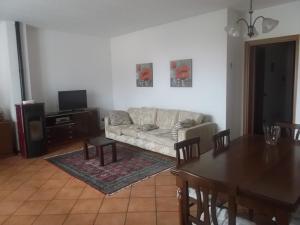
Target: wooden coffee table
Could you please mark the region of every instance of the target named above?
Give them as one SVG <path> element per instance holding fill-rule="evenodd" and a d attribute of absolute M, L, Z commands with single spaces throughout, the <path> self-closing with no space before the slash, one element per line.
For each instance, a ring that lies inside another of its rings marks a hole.
<path fill-rule="evenodd" d="M 116 142 L 115 140 L 114 140 L 99 136 L 99 137 L 88 139 L 85 141 L 84 146 L 84 158 L 85 160 L 89 160 L 88 144 L 89 145 L 91 145 L 95 147 L 96 149 L 96 156 L 100 156 L 99 157 L 100 166 L 104 166 L 104 158 L 103 147 L 107 146 L 111 146 L 112 152 L 112 161 L 115 162 L 117 161 Z"/>

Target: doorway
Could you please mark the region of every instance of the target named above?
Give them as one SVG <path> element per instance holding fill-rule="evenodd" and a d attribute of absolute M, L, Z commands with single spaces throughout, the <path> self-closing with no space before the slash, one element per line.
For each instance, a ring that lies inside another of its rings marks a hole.
<path fill-rule="evenodd" d="M 251 43 L 246 50 L 246 54 L 248 49 L 248 57 L 246 56 L 246 65 L 248 65 L 248 75 L 247 106 L 247 114 L 246 121 L 247 127 L 246 134 L 263 134 L 263 124 L 273 124 L 277 122 L 283 122 L 294 123 L 294 109 L 295 95 L 296 65 L 298 40 L 285 40 L 273 43 L 271 39 L 269 42 L 262 43 L 259 41 L 255 44 Z"/>

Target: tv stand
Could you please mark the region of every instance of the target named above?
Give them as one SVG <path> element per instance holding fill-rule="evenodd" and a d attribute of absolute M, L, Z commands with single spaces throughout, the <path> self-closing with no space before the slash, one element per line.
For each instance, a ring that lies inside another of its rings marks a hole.
<path fill-rule="evenodd" d="M 83 110 L 69 111 L 53 113 L 46 115 L 46 126 L 47 142 L 49 146 L 53 146 L 67 143 L 82 140 L 86 138 L 98 136 L 100 133 L 100 124 L 98 110 L 96 109 L 85 109 Z"/>
<path fill-rule="evenodd" d="M 82 112 L 87 111 L 90 109 L 83 108 L 81 109 L 66 110 L 58 111 L 57 114 L 71 113 L 76 112 Z"/>

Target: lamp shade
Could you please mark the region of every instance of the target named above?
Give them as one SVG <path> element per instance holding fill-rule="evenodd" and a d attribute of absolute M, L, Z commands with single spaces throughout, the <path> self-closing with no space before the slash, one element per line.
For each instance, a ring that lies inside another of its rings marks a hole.
<path fill-rule="evenodd" d="M 263 33 L 267 33 L 273 30 L 279 23 L 279 21 L 277 20 L 275 20 L 271 18 L 263 18 L 262 27 L 262 31 Z"/>
<path fill-rule="evenodd" d="M 238 24 L 231 24 L 227 26 L 226 25 L 225 30 L 228 34 L 229 35 L 233 37 L 239 37 L 240 35 L 240 30 L 238 26 L 236 25 Z"/>

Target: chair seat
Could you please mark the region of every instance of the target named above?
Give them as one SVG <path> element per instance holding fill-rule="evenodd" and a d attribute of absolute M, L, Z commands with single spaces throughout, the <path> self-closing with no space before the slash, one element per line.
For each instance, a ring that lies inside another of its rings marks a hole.
<path fill-rule="evenodd" d="M 290 225 L 299 225 L 300 223 L 300 207 L 298 207 L 298 209 L 293 213 L 291 218 Z"/>
<path fill-rule="evenodd" d="M 217 208 L 217 214 L 218 224 L 221 225 L 228 225 L 228 211 L 227 209 L 223 209 Z M 255 225 L 257 224 L 247 219 L 243 218 L 239 216 L 237 216 L 236 219 L 236 225 Z"/>
<path fill-rule="evenodd" d="M 216 210 L 217 210 L 217 214 L 218 224 L 221 225 L 228 225 L 228 213 L 226 208 L 221 208 L 217 207 Z M 241 217 L 236 217 L 236 225 L 256 225 L 252 221 L 245 219 Z M 189 197 L 195 199 L 197 199 L 196 192 L 197 191 L 193 188 L 189 187 L 188 189 L 189 193 Z M 201 196 L 203 199 L 203 195 L 201 191 Z M 211 198 L 211 195 L 209 195 L 209 198 Z M 201 219 L 203 219 L 202 217 Z M 299 222 L 298 224 L 300 224 Z"/>
<path fill-rule="evenodd" d="M 297 208 L 299 209 L 295 210 L 297 211 L 293 213 L 290 219 L 290 221 L 289 225 L 299 225 L 300 223 L 300 207 Z M 276 222 L 276 218 L 274 216 L 272 219 L 273 222 Z"/>
<path fill-rule="evenodd" d="M 227 225 L 228 223 L 228 217 L 227 210 L 222 208 L 223 209 L 217 208 L 217 212 L 218 224 L 221 225 Z M 289 224 L 290 225 L 299 225 L 300 223 L 300 208 L 299 206 L 295 213 L 292 214 L 291 220 Z M 255 223 L 251 221 L 244 218 L 238 217 L 237 215 L 236 220 L 236 225 L 255 225 Z M 274 220 L 275 221 L 276 221 L 275 217 Z"/>
<path fill-rule="evenodd" d="M 223 208 L 218 208 L 217 206 L 216 210 L 217 214 L 218 225 L 228 225 L 229 221 L 228 220 L 228 210 Z M 237 216 L 236 219 L 236 225 L 255 225 L 257 224 L 253 222 L 244 218 Z M 202 215 L 201 218 L 202 221 L 204 216 L 204 215 Z M 211 224 L 213 225 L 212 220 L 211 218 Z M 194 223 L 192 223 L 192 225 L 197 225 Z"/>

